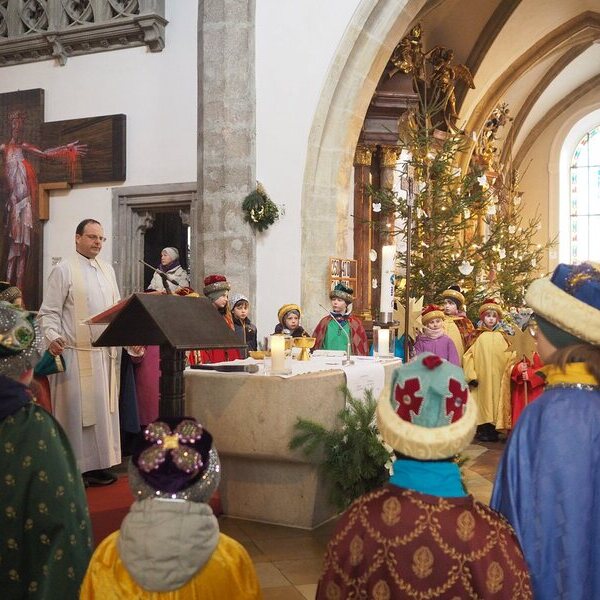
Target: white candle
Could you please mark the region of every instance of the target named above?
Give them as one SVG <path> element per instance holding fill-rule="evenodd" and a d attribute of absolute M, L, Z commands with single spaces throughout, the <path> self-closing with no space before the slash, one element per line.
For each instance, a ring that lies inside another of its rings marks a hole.
<path fill-rule="evenodd" d="M 389 329 L 380 328 L 378 332 L 378 352 L 380 356 L 390 356 L 390 351 L 389 347 L 390 345 L 390 333 Z"/>
<path fill-rule="evenodd" d="M 275 334 L 270 336 L 271 360 L 271 371 L 275 373 L 280 373 L 285 371 L 285 336 L 283 335 Z"/>
<path fill-rule="evenodd" d="M 394 288 L 395 272 L 395 257 L 396 249 L 394 245 L 382 246 L 381 257 L 381 279 L 380 310 L 381 313 L 393 313 Z"/>
<path fill-rule="evenodd" d="M 377 325 L 373 325 L 373 340 L 374 342 L 373 353 L 375 357 L 379 356 L 380 352 L 379 341 L 380 339 L 379 335 L 381 327 Z"/>

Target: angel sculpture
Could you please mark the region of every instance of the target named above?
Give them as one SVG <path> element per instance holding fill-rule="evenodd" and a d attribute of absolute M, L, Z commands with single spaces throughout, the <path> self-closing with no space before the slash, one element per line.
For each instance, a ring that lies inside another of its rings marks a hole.
<path fill-rule="evenodd" d="M 438 45 L 428 53 L 428 62 L 432 65 L 433 71 L 430 79 L 431 95 L 434 105 L 439 103 L 445 126 L 450 133 L 458 131 L 456 125 L 458 118 L 458 114 L 456 110 L 456 102 L 455 87 L 458 80 L 464 81 L 471 89 L 475 88 L 473 79 L 469 69 L 463 64 L 452 65 L 454 54 L 453 50 Z"/>
<path fill-rule="evenodd" d="M 438 125 L 450 132 L 455 132 L 459 131 L 456 125 L 458 118 L 456 107 L 456 99 L 455 88 L 457 81 L 463 81 L 473 90 L 475 86 L 472 75 L 468 67 L 462 64 L 452 64 L 454 57 L 453 50 L 440 46 L 436 46 L 427 52 L 422 51 L 422 25 L 418 24 L 410 30 L 408 35 L 404 37 L 396 47 L 390 59 L 391 66 L 386 73 L 391 78 L 399 72 L 412 75 L 413 89 L 424 103 L 435 107 L 436 116 L 441 115 L 441 121 Z"/>

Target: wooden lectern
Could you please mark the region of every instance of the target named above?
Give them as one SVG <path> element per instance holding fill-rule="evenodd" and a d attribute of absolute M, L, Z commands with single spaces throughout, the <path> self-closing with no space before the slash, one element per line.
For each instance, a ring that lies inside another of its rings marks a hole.
<path fill-rule="evenodd" d="M 208 298 L 171 295 L 156 295 L 136 293 L 90 319 L 90 323 L 97 324 L 108 323 L 107 327 L 92 345 L 97 346 L 159 345 L 160 349 L 160 390 L 159 413 L 160 417 L 181 416 L 185 414 L 183 371 L 185 367 L 185 350 L 208 349 L 245 348 L 245 344 L 229 327 Z"/>

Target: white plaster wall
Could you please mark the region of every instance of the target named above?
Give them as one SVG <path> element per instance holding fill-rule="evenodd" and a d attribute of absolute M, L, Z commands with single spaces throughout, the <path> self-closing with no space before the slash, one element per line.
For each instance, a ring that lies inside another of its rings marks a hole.
<path fill-rule="evenodd" d="M 109 239 L 101 256 L 111 261 L 112 207 L 111 187 L 196 181 L 196 161 L 197 19 L 197 0 L 179 0 L 166 2 L 166 47 L 161 53 L 152 53 L 142 47 L 70 58 L 64 68 L 51 61 L 1 68 L 0 93 L 42 87 L 45 91 L 45 120 L 50 121 L 119 113 L 127 114 L 127 179 L 123 184 L 111 183 L 89 186 L 77 186 L 69 192 L 52 192 L 50 205 L 50 219 L 44 230 L 44 281 L 48 275 L 52 257 L 64 256 L 74 250 L 74 227 L 84 218 L 91 217 L 101 221 Z"/>
<path fill-rule="evenodd" d="M 345 30 L 361 0 L 301 0 L 256 0 L 256 71 L 257 177 L 277 205 L 285 205 L 285 215 L 265 233 L 258 235 L 257 250 L 257 306 L 251 311 L 261 336 L 271 333 L 277 321 L 277 309 L 285 303 L 300 302 L 301 288 L 301 198 L 308 139 L 316 108 L 329 68 Z M 320 294 L 326 302 L 325 290 L 316 289 L 314 294 Z M 312 328 L 316 323 L 303 322 L 305 327 Z"/>
<path fill-rule="evenodd" d="M 557 237 L 562 238 L 562 244 L 550 251 L 547 267 L 550 271 L 559 262 L 568 261 L 568 250 L 564 247 L 568 242 L 568 232 L 560 231 L 560 222 L 561 204 L 567 199 L 569 189 L 567 169 L 576 144 L 587 129 L 592 127 L 600 122 L 600 90 L 592 90 L 569 107 L 550 123 L 538 137 L 525 157 L 520 167 L 524 174 L 520 187 L 524 194 L 524 215 L 532 215 L 537 209 L 542 217 L 542 228 L 536 241 L 542 242 Z M 561 153 L 566 141 L 567 147 L 561 162 Z M 571 137 L 568 136 L 574 127 L 576 129 Z"/>

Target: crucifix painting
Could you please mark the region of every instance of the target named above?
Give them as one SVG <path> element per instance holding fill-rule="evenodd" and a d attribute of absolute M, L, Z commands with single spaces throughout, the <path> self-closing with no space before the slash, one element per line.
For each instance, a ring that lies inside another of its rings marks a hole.
<path fill-rule="evenodd" d="M 37 89 L 0 95 L 0 156 L 3 172 L 0 188 L 0 280 L 5 280 L 21 288 L 28 308 L 37 308 L 41 299 L 42 255 L 42 219 L 48 219 L 47 208 L 43 204 L 43 193 L 45 189 L 61 182 L 67 187 L 82 183 L 120 181 L 125 180 L 125 115 L 113 115 L 44 123 L 44 90 Z"/>

